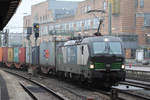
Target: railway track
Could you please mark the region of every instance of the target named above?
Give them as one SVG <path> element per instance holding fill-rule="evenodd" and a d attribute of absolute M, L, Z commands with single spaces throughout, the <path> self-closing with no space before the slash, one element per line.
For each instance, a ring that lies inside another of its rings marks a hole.
<path fill-rule="evenodd" d="M 8 73 L 16 76 L 24 80 L 23 82 L 20 82 L 20 84 L 26 92 L 30 95 L 33 100 L 51 100 L 49 99 L 54 100 L 70 100 L 61 94 L 52 90 L 53 89 L 48 88 L 44 85 L 39 83 L 34 80 L 32 80 L 28 78 L 22 76 L 18 74 L 5 70 L 4 71 Z M 45 99 L 40 99 L 43 98 Z"/>
<path fill-rule="evenodd" d="M 31 97 L 33 100 L 38 100 L 38 98 L 26 87 L 23 83 L 19 82 L 19 83 L 23 88 Z"/>
<path fill-rule="evenodd" d="M 150 83 L 146 82 L 139 81 L 135 80 L 126 79 L 126 81 L 124 82 L 120 82 L 120 84 L 126 85 L 127 88 L 134 87 L 140 88 L 136 90 L 132 89 L 134 90 L 129 90 L 125 91 L 117 89 L 119 90 L 117 90 L 120 94 L 124 94 L 126 96 L 131 96 L 129 97 L 133 99 L 138 98 L 138 100 L 150 100 L 150 91 L 149 93 L 150 89 Z"/>
<path fill-rule="evenodd" d="M 128 85 L 142 88 L 149 90 L 150 90 L 150 84 L 145 84 L 140 82 L 134 81 L 126 81 L 124 82 L 120 82 L 120 84 Z"/>
<path fill-rule="evenodd" d="M 110 98 L 110 94 L 107 93 L 109 92 L 101 91 L 102 90 L 97 91 L 93 89 L 90 89 L 86 87 L 85 88 L 83 87 L 78 86 L 74 84 L 73 87 L 72 89 L 72 87 L 68 87 L 64 85 L 61 87 L 63 91 L 64 90 L 70 92 L 70 93 L 75 95 L 77 97 L 73 97 L 76 98 L 71 100 L 100 100 L 98 99 L 105 100 L 110 100 L 111 96 Z M 16 75 L 17 74 L 11 70 L 3 69 L 5 71 L 9 73 L 14 74 Z M 19 77 L 25 78 L 26 80 L 26 78 L 21 76 L 20 74 Z M 42 78 L 45 78 L 43 75 Z M 25 86 L 24 86 L 25 88 L 27 87 Z M 27 80 L 29 79 L 28 77 Z M 18 73 L 17 75 L 18 76 Z M 79 90 L 80 89 L 82 90 Z M 32 94 L 32 91 L 31 92 Z"/>
<path fill-rule="evenodd" d="M 126 77 L 127 78 L 137 80 L 150 82 L 150 71 L 146 71 L 132 70 L 126 70 L 126 74 L 127 72 Z"/>
<path fill-rule="evenodd" d="M 71 99 L 74 100 L 150 100 L 150 97 L 148 96 L 146 96 L 142 94 L 142 95 L 138 93 L 135 92 L 138 90 L 133 90 L 133 91 L 129 89 L 128 91 L 128 89 L 124 90 L 119 88 L 112 88 L 112 91 L 107 92 L 99 89 L 89 88 L 84 88 L 84 87 L 80 90 L 79 91 L 81 92 L 78 92 L 78 89 L 80 89 L 80 86 L 75 86 L 77 85 L 72 86 L 75 88 L 68 87 L 64 85 L 61 86 L 62 90 L 68 91 L 68 92 L 77 96 L 75 98 L 77 99 Z M 129 83 L 127 84 L 122 84 L 127 86 L 124 87 L 129 87 L 129 88 L 133 86 L 138 87 L 138 86 L 133 85 L 135 84 L 135 83 L 131 85 L 131 82 L 129 85 Z M 89 91 L 93 94 L 95 94 L 95 96 L 90 95 L 92 94 L 84 93 L 84 91 Z M 141 89 L 144 90 L 144 91 L 148 89 L 141 87 L 139 88 L 143 88 Z M 63 93 L 61 92 L 59 91 L 59 93 Z M 20 76 L 22 77 L 21 74 Z M 65 100 L 67 99 L 62 99 Z M 13 71 L 12 73 L 14 73 Z M 125 81 L 124 83 L 126 83 Z M 94 97 L 96 98 L 93 98 Z"/>
<path fill-rule="evenodd" d="M 118 94 L 117 94 L 119 98 L 121 98 L 123 100 L 150 100 L 150 98 L 146 96 L 142 95 L 139 94 L 134 92 L 135 91 L 126 91 L 118 90 Z"/>

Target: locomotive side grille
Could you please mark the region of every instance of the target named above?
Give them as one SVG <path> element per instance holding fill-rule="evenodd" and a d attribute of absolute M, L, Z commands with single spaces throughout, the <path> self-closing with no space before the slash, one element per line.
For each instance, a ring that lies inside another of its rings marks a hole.
<path fill-rule="evenodd" d="M 120 69 L 122 64 L 123 63 L 118 63 L 120 62 L 116 63 L 112 63 L 111 67 L 113 68 L 111 69 Z"/>
<path fill-rule="evenodd" d="M 105 64 L 103 63 L 95 63 L 95 69 L 104 69 L 105 68 Z"/>

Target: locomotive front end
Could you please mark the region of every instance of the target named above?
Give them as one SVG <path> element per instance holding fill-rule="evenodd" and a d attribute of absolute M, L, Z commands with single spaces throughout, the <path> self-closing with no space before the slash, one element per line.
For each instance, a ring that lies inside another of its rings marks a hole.
<path fill-rule="evenodd" d="M 103 41 L 93 41 L 91 44 L 91 56 L 90 60 L 89 67 L 91 74 L 91 78 L 95 80 L 104 81 L 108 83 L 114 84 L 119 81 L 125 80 L 125 69 L 124 60 L 125 60 L 124 56 L 124 52 L 123 47 L 121 41 L 116 40 L 107 38 L 104 38 Z"/>

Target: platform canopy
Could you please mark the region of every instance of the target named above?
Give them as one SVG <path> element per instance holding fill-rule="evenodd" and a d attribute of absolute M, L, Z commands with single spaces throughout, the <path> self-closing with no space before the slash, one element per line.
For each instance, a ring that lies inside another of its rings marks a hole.
<path fill-rule="evenodd" d="M 13 15 L 16 11 L 18 7 L 21 2 L 21 0 L 0 0 L 0 30 L 2 30 L 7 24 Z"/>

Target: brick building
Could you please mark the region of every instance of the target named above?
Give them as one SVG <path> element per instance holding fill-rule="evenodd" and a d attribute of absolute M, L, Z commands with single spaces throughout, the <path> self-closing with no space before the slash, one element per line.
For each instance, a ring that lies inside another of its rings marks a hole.
<path fill-rule="evenodd" d="M 150 5 L 149 7 L 150 0 L 87 0 L 80 2 L 57 1 L 55 1 L 57 0 L 46 0 L 48 1 L 35 5 L 32 6 L 32 12 L 31 16 L 28 16 L 24 17 L 24 26 L 27 26 L 25 25 L 27 21 L 27 20 L 31 20 L 31 23 L 27 23 L 32 26 L 34 22 L 39 22 L 40 24 L 40 34 L 41 38 L 40 39 L 44 37 L 47 38 L 51 35 L 66 35 L 70 36 L 74 35 L 75 36 L 80 34 L 81 35 L 93 35 L 97 30 L 99 23 L 99 19 L 103 18 L 105 19 L 101 28 L 101 31 L 103 35 L 109 35 L 109 31 L 110 27 L 108 26 L 109 24 L 109 8 L 110 2 L 112 7 L 111 21 L 112 25 L 111 26 L 111 35 L 113 35 L 121 37 L 124 43 L 127 58 L 131 58 L 135 56 L 135 52 L 137 48 L 149 48 L 148 44 L 150 43 L 150 38 L 149 40 L 150 34 Z M 104 14 L 98 13 L 94 13 L 95 15 L 91 14 L 87 14 L 87 11 L 92 10 L 94 9 L 101 9 L 106 11 L 106 13 Z M 68 4 L 73 6 L 66 8 Z M 146 51 L 147 55 L 150 55 L 150 53 Z"/>

